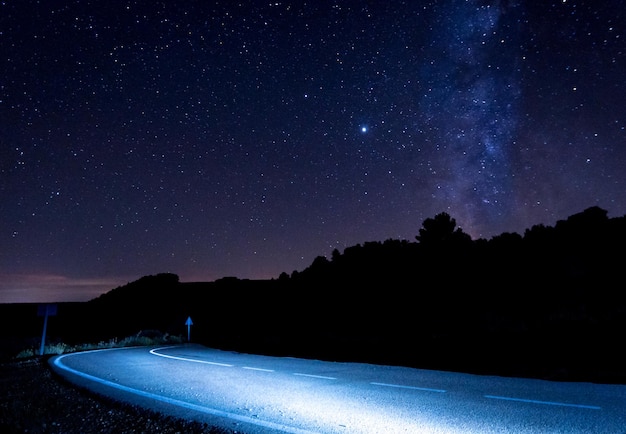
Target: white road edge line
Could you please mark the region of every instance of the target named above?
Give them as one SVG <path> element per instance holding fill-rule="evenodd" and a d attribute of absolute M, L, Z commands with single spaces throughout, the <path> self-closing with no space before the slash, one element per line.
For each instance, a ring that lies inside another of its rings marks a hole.
<path fill-rule="evenodd" d="M 293 375 L 300 376 L 315 378 L 332 380 L 336 380 L 337 378 L 334 377 L 317 375 L 301 373 L 293 373 Z"/>
<path fill-rule="evenodd" d="M 513 401 L 521 402 L 538 404 L 547 405 L 560 406 L 580 408 L 597 410 L 601 410 L 602 408 L 598 406 L 587 405 L 558 402 L 548 401 L 544 401 L 527 399 L 510 397 L 497 396 L 489 395 L 484 395 L 485 398 L 494 399 Z"/>
<path fill-rule="evenodd" d="M 220 366 L 229 367 L 233 367 L 234 365 L 222 363 L 206 361 L 201 360 L 182 357 L 166 355 L 158 352 L 160 350 L 171 348 L 176 348 L 174 347 L 161 347 L 163 348 L 158 348 L 150 350 L 150 353 L 156 356 L 173 359 L 183 361 L 205 364 Z"/>
<path fill-rule="evenodd" d="M 369 384 L 380 386 L 408 389 L 433 392 L 444 393 L 446 392 L 446 390 L 429 388 L 412 386 L 394 384 L 384 383 L 372 382 Z"/>
<path fill-rule="evenodd" d="M 313 432 L 271 422 L 227 412 L 212 408 L 190 403 L 176 399 L 158 395 L 153 393 L 143 391 L 126 386 L 81 372 L 69 367 L 62 362 L 63 358 L 86 353 L 71 353 L 58 356 L 54 361 L 54 365 L 63 370 L 83 378 L 117 389 L 140 396 L 184 408 L 215 416 L 222 417 L 271 429 L 278 430 L 294 434 L 317 434 Z"/>

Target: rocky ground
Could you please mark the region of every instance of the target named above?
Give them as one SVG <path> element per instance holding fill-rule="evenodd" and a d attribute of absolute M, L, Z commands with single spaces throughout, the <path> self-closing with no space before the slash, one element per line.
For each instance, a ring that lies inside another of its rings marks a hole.
<path fill-rule="evenodd" d="M 24 433 L 69 434 L 105 434 L 144 433 L 219 434 L 228 434 L 233 432 L 209 426 L 205 424 L 172 418 L 136 407 L 116 402 L 101 396 L 76 388 L 52 372 L 45 358 L 31 358 L 0 363 L 0 430 L 3 434 Z"/>

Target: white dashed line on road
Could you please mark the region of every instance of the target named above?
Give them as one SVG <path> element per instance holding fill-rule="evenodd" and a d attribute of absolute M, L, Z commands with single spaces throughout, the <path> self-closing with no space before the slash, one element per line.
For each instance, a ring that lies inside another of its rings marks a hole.
<path fill-rule="evenodd" d="M 332 380 L 336 380 L 338 378 L 333 377 L 317 375 L 301 373 L 295 373 L 292 375 L 301 376 L 315 378 Z"/>
<path fill-rule="evenodd" d="M 243 366 L 242 369 L 252 370 L 256 371 L 269 372 L 275 372 L 274 370 L 270 369 L 259 368 Z"/>
<path fill-rule="evenodd" d="M 380 386 L 399 388 L 406 389 L 435 392 L 441 393 L 445 393 L 446 391 L 447 390 L 429 388 L 412 386 L 384 383 L 372 382 L 369 384 Z"/>
<path fill-rule="evenodd" d="M 601 410 L 601 407 L 588 405 L 567 403 L 550 401 L 544 401 L 527 399 L 519 398 L 498 396 L 488 395 L 484 395 L 485 398 L 512 401 L 529 403 L 545 405 L 562 406 L 568 407 L 583 408 L 597 410 Z"/>

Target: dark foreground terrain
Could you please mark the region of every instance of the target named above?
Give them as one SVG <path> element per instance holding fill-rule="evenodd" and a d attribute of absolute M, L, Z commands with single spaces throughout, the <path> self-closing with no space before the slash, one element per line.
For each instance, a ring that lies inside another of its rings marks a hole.
<path fill-rule="evenodd" d="M 76 388 L 66 382 L 51 371 L 46 358 L 32 358 L 24 360 L 4 362 L 0 364 L 0 431 L 4 434 L 22 433 L 71 434 L 109 433 L 114 434 L 135 433 L 228 434 L 237 431 L 226 431 L 203 424 L 167 417 L 160 414 L 110 400 Z"/>

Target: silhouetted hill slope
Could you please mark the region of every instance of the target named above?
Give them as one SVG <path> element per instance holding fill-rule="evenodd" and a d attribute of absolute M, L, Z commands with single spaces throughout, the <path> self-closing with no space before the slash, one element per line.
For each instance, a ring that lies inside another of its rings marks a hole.
<path fill-rule="evenodd" d="M 72 309 L 72 314 L 55 317 L 55 333 L 66 341 L 103 340 L 127 337 L 145 329 L 186 336 L 185 320 L 190 316 L 194 323 L 190 332 L 194 341 L 223 349 L 339 360 L 352 360 L 438 369 L 547 378 L 626 383 L 626 357 L 620 349 L 626 330 L 626 305 L 622 270 L 626 240 L 626 217 L 608 219 L 606 211 L 594 206 L 551 226 L 535 225 L 521 234 L 504 233 L 489 240 L 473 240 L 456 227 L 456 222 L 445 212 L 425 221 L 414 242 L 403 240 L 368 242 L 332 252 L 331 259 L 319 255 L 308 268 L 265 281 L 224 278 L 213 282 L 181 283 L 175 274 L 146 276 Z"/>
<path fill-rule="evenodd" d="M 332 312 L 327 329 L 334 336 L 356 336 L 362 332 L 371 338 L 369 344 L 382 343 L 379 353 L 394 354 L 402 364 L 429 365 L 454 369 L 472 366 L 474 370 L 497 371 L 506 365 L 516 373 L 566 370 L 568 375 L 581 374 L 600 365 L 607 376 L 616 375 L 625 359 L 619 350 L 618 343 L 626 330 L 626 306 L 622 271 L 626 238 L 625 217 L 609 219 L 605 210 L 593 207 L 549 227 L 537 224 L 523 234 L 505 233 L 488 240 L 471 240 L 456 228 L 454 222 L 446 213 L 427 220 L 416 243 L 389 240 L 383 243 L 373 242 L 347 249 L 341 254 L 334 251 L 331 260 L 319 256 L 310 267 L 290 277 L 294 290 L 305 291 L 310 299 L 316 300 L 313 311 Z"/>
<path fill-rule="evenodd" d="M 626 329 L 626 311 L 622 273 L 626 235 L 626 218 L 608 218 L 605 210 L 594 206 L 551 226 L 535 225 L 522 234 L 504 233 L 489 240 L 473 240 L 456 227 L 454 219 L 443 213 L 425 221 L 414 242 L 395 240 L 360 244 L 332 253 L 330 260 L 320 255 L 304 270 L 282 275 L 276 280 L 256 281 L 227 278 L 208 283 L 180 283 L 175 275 L 148 276 L 90 302 L 90 317 L 97 318 L 99 333 L 129 333 L 148 328 L 181 334 L 187 316 L 192 316 L 194 340 L 215 346 L 249 351 L 398 364 L 436 368 L 510 373 L 520 375 L 563 375 L 584 377 L 601 365 L 606 377 L 618 377 L 626 360 L 618 347 Z"/>

